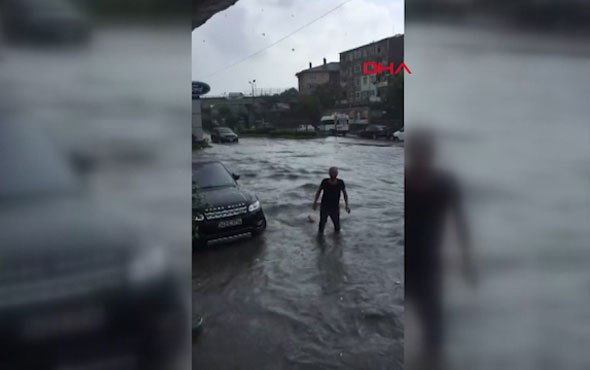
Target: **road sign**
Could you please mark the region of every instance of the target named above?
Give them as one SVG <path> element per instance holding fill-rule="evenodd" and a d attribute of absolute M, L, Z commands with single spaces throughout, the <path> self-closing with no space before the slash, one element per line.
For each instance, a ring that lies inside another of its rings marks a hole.
<path fill-rule="evenodd" d="M 210 86 L 206 83 L 197 81 L 193 81 L 192 84 L 192 93 L 193 99 L 197 99 L 200 97 L 199 96 L 207 94 L 210 90 Z"/>

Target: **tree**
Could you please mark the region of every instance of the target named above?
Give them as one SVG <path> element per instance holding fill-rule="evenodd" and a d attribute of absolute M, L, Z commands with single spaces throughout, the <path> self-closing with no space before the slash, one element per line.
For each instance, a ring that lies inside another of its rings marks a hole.
<path fill-rule="evenodd" d="M 297 106 L 297 110 L 301 117 L 305 119 L 309 122 L 315 123 L 319 121 L 321 114 L 321 105 L 320 101 L 318 97 L 314 95 L 308 95 L 306 96 L 301 96 L 299 104 Z"/>
<path fill-rule="evenodd" d="M 313 95 L 317 97 L 320 104 L 322 110 L 334 108 L 339 96 L 341 96 L 341 92 L 339 88 L 332 85 L 325 84 L 327 85 L 321 85 L 317 87 L 313 93 Z"/>
<path fill-rule="evenodd" d="M 284 91 L 280 94 L 279 95 L 280 101 L 285 102 L 295 102 L 299 99 L 299 94 L 298 90 L 294 88 L 290 88 L 290 89 Z"/>
<path fill-rule="evenodd" d="M 389 76 L 387 85 L 382 92 L 382 103 L 381 108 L 386 111 L 388 116 L 393 119 L 396 115 L 403 123 L 404 115 L 404 73 L 400 73 L 396 75 Z"/>
<path fill-rule="evenodd" d="M 219 117 L 227 123 L 228 122 L 233 122 L 234 120 L 234 118 L 233 113 L 229 107 L 225 106 L 221 106 L 218 110 L 218 113 Z"/>
<path fill-rule="evenodd" d="M 340 88 L 330 85 L 321 85 L 316 88 L 312 94 L 304 95 L 297 93 L 298 99 L 297 103 L 294 106 L 293 111 L 296 116 L 306 120 L 311 123 L 319 122 L 322 112 L 325 110 L 334 108 L 341 93 Z M 285 91 L 286 94 L 294 94 L 295 89 Z"/>

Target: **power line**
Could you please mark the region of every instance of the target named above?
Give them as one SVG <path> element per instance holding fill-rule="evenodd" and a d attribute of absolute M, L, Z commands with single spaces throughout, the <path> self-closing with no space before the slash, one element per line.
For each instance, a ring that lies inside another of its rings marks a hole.
<path fill-rule="evenodd" d="M 328 15 L 334 11 L 340 8 L 353 0 L 347 0 L 323 14 L 309 22 L 276 41 L 259 50 L 254 53 L 247 56 L 235 62 L 212 73 L 204 77 L 206 78 L 210 77 L 237 65 L 263 52 L 273 46 L 283 41 L 298 32 Z"/>

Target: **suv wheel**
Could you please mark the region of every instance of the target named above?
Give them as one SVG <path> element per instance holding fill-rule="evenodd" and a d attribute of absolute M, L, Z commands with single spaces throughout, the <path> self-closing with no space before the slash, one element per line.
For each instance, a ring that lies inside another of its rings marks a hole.
<path fill-rule="evenodd" d="M 253 236 L 258 236 L 262 234 L 266 229 L 267 225 L 266 219 L 264 219 L 264 223 L 262 227 L 260 229 L 253 232 L 252 233 Z"/>

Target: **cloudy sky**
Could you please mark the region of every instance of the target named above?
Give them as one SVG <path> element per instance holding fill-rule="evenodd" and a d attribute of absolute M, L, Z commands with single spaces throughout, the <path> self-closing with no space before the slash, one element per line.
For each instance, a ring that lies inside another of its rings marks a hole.
<path fill-rule="evenodd" d="M 239 0 L 237 4 L 215 15 L 192 33 L 192 70 L 193 80 L 204 81 L 211 86 L 210 96 L 233 92 L 250 92 L 249 81 L 255 79 L 257 88 L 280 88 L 297 87 L 296 72 L 307 68 L 310 61 L 314 67 L 322 63 L 324 57 L 329 61 L 339 61 L 339 53 L 404 31 L 404 0 L 289 0 Z M 277 44 L 230 68 L 225 68 L 263 49 L 345 2 L 346 4 Z"/>

